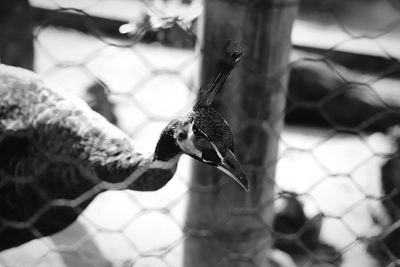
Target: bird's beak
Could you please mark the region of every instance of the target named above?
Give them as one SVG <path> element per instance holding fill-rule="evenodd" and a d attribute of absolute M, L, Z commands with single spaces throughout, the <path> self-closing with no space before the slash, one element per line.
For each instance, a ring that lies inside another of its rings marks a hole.
<path fill-rule="evenodd" d="M 221 163 L 218 164 L 217 168 L 225 173 L 235 180 L 238 183 L 247 191 L 248 191 L 248 181 L 246 176 L 241 169 L 241 166 L 234 153 L 229 150 L 226 154 Z"/>

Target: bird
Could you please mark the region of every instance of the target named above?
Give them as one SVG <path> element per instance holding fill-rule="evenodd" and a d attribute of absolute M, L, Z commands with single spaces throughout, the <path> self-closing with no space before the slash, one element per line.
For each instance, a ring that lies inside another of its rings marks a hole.
<path fill-rule="evenodd" d="M 400 237 L 400 176 L 399 172 L 400 166 L 400 126 L 396 125 L 396 126 L 391 127 L 387 134 L 390 139 L 392 139 L 395 146 L 393 153 L 389 154 L 387 159 L 381 167 L 381 190 L 383 195 L 377 208 L 370 210 L 373 223 L 377 228 L 378 233 L 370 238 L 369 242 L 367 245 L 367 251 L 384 266 L 388 265 L 394 259 L 400 258 L 400 246 L 398 241 Z"/>
<path fill-rule="evenodd" d="M 299 266 L 303 266 L 302 262 L 304 263 L 310 260 L 310 253 L 321 262 L 332 264 L 332 263 L 337 264 L 341 262 L 341 258 L 335 248 L 321 241 L 320 235 L 323 219 L 323 214 L 320 213 L 311 218 L 307 217 L 304 211 L 304 205 L 299 199 L 299 194 L 288 191 L 283 191 L 278 194 L 280 203 L 279 202 L 275 211 L 275 215 L 272 226 L 273 232 L 275 236 L 273 244 L 274 249 L 282 251 L 290 255 Z"/>
<path fill-rule="evenodd" d="M 94 111 L 83 101 L 56 90 L 37 74 L 25 69 L 0 64 L 0 251 L 15 247 L 37 238 L 51 235 L 63 229 L 75 221 L 80 214 L 97 195 L 107 190 L 126 189 L 140 191 L 154 191 L 164 186 L 174 176 L 180 156 L 186 154 L 201 162 L 215 167 L 227 174 L 248 191 L 248 181 L 235 154 L 233 135 L 228 123 L 212 107 L 213 98 L 238 62 L 244 51 L 241 47 L 229 40 L 224 46 L 213 77 L 208 85 L 200 89 L 198 98 L 191 111 L 182 117 L 171 120 L 161 132 L 153 153 L 143 153 L 136 151 L 131 138 Z"/>
<path fill-rule="evenodd" d="M 274 231 L 279 234 L 274 243 L 275 247 L 289 253 L 291 253 L 296 250 L 301 250 L 302 246 L 312 249 L 318 245 L 322 222 L 322 218 L 319 214 L 315 218 L 309 219 L 305 214 L 303 204 L 299 201 L 297 192 L 284 191 L 279 194 L 280 196 L 279 200 L 281 203 L 280 208 L 276 210 L 273 226 Z M 298 242 L 293 241 L 290 237 L 284 237 L 288 235 L 294 235 Z"/>
<path fill-rule="evenodd" d="M 298 124 L 325 127 L 334 127 L 343 131 L 352 132 L 366 131 L 369 132 L 385 132 L 391 127 L 400 123 L 400 107 L 398 102 L 393 100 L 393 91 L 378 95 L 368 83 L 359 82 L 361 75 L 341 65 L 324 58 L 313 60 L 302 60 L 293 62 L 290 67 L 290 74 L 288 86 L 288 94 L 285 118 L 286 123 L 291 124 Z"/>

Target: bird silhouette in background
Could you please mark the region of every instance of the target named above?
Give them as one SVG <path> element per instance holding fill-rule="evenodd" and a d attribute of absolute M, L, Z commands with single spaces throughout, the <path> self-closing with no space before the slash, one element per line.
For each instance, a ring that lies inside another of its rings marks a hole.
<path fill-rule="evenodd" d="M 100 114 L 111 123 L 115 125 L 118 125 L 118 120 L 114 112 L 114 105 L 109 99 L 107 94 L 111 91 L 106 84 L 102 80 L 97 80 L 89 85 L 86 91 L 84 98 L 85 102 L 87 102 L 91 109 Z"/>
<path fill-rule="evenodd" d="M 394 142 L 397 146 L 397 148 L 387 161 L 381 166 L 381 188 L 383 196 L 379 204 L 380 204 L 379 208 L 371 210 L 372 219 L 379 232 L 377 235 L 372 237 L 367 247 L 367 251 L 378 260 L 381 265 L 385 266 L 389 264 L 393 261 L 400 258 L 400 184 L 400 128 L 398 125 L 393 127 L 388 131 L 388 135 Z"/>
<path fill-rule="evenodd" d="M 341 65 L 325 59 L 314 60 L 302 60 L 291 63 L 285 121 L 291 123 L 305 125 L 340 128 L 351 132 L 363 130 L 368 131 L 377 131 L 386 132 L 388 128 L 398 124 L 400 121 L 400 106 L 398 101 L 393 101 L 393 92 L 378 95 L 369 84 L 360 82 L 360 75 L 353 71 Z"/>
<path fill-rule="evenodd" d="M 296 235 L 297 241 L 290 238 L 278 237 L 275 241 L 275 247 L 287 252 L 290 253 L 296 250 L 301 250 L 301 246 L 304 246 L 310 249 L 314 248 L 319 243 L 319 239 L 322 222 L 321 216 L 317 216 L 312 219 L 307 218 L 304 211 L 303 204 L 300 202 L 296 193 L 284 191 L 280 195 L 279 201 L 281 202 L 280 208 L 276 210 L 273 226 L 274 231 L 280 234 L 287 235 Z"/>
<path fill-rule="evenodd" d="M 20 245 L 33 239 L 53 234 L 70 225 L 99 193 L 112 189 L 126 189 L 142 191 L 154 191 L 164 186 L 174 175 L 180 156 L 186 154 L 204 163 L 214 166 L 227 174 L 247 190 L 248 182 L 234 153 L 233 136 L 227 123 L 211 106 L 215 94 L 222 86 L 243 53 L 242 49 L 228 42 L 224 47 L 215 75 L 207 88 L 201 90 L 197 102 L 189 113 L 182 117 L 171 121 L 162 131 L 153 154 L 146 155 L 135 151 L 131 138 L 91 109 L 81 100 L 56 92 L 46 85 L 40 77 L 27 70 L 8 66 L 0 65 L 0 240 L 0 251 Z"/>
<path fill-rule="evenodd" d="M 302 261 L 306 266 L 306 262 L 310 260 L 310 253 L 317 258 L 319 262 L 332 263 L 336 264 L 341 262 L 341 258 L 335 249 L 331 246 L 324 243 L 320 240 L 320 236 L 323 216 L 322 214 L 318 214 L 311 218 L 307 217 L 304 211 L 304 205 L 299 199 L 299 195 L 295 192 L 284 191 L 279 194 L 279 204 L 275 211 L 275 216 L 273 224 L 273 231 L 275 232 L 276 236 L 274 240 L 274 247 L 287 253 L 288 253 L 299 266 L 303 266 Z"/>

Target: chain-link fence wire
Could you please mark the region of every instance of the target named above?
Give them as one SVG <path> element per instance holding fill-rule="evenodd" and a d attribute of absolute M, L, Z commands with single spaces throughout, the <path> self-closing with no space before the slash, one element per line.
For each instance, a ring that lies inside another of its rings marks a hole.
<path fill-rule="evenodd" d="M 355 1 L 310 1 L 302 1 L 299 16 L 294 28 L 291 70 L 286 111 L 277 118 L 271 118 L 270 124 L 286 116 L 287 125 L 282 135 L 274 134 L 280 144 L 279 155 L 276 161 L 277 177 L 269 182 L 276 190 L 275 196 L 262 204 L 276 210 L 277 214 L 274 224 L 265 222 L 262 215 L 248 211 L 274 239 L 274 246 L 289 254 L 298 266 L 397 266 L 399 254 L 396 241 L 398 230 L 397 134 L 395 126 L 399 116 L 397 41 L 399 21 L 397 1 L 370 1 L 366 4 Z M 152 150 L 160 132 L 168 121 L 190 110 L 198 88 L 196 77 L 199 53 L 193 49 L 197 39 L 195 24 L 202 7 L 199 3 L 184 3 L 172 1 L 84 1 L 72 4 L 55 1 L 31 1 L 36 16 L 30 17 L 31 8 L 2 9 L 4 19 L 1 28 L 1 61 L 33 69 L 62 89 L 74 93 L 88 101 L 91 106 L 130 135 L 143 150 Z M 188 196 L 192 190 L 208 192 L 208 188 L 190 186 L 188 158 L 182 158 L 176 177 L 161 190 L 149 193 L 120 191 L 101 193 L 82 214 L 76 204 L 99 193 L 94 189 L 69 201 L 54 202 L 50 205 L 74 206 L 81 215 L 72 226 L 49 238 L 41 238 L 20 247 L 4 251 L 0 255 L 0 265 L 8 266 L 182 266 L 183 243 L 191 234 L 191 229 L 184 229 L 185 213 Z M 232 251 L 228 251 L 228 261 L 248 261 L 248 257 L 239 257 Z M 30 226 L 40 212 L 15 228 Z M 13 180 L 3 177 L 0 186 L 4 187 Z M 224 218 L 220 223 L 228 223 L 230 218 Z M 42 233 L 32 230 L 39 238 Z M 5 141 L 8 133 L 0 137 Z M 3 227 L 7 222 L 2 218 Z"/>

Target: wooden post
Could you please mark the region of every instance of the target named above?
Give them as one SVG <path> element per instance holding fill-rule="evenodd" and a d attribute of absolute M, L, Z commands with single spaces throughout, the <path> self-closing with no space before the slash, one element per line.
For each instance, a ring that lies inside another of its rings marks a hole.
<path fill-rule="evenodd" d="M 34 49 L 33 46 L 33 38 L 34 18 L 33 11 L 28 0 L 0 0 L 0 7 L 0 62 L 6 64 L 25 68 L 33 70 Z"/>
<path fill-rule="evenodd" d="M 227 39 L 235 40 L 245 49 L 245 53 L 215 101 L 215 107 L 230 124 L 235 138 L 236 154 L 241 162 L 250 182 L 250 191 L 246 192 L 230 178 L 213 168 L 194 163 L 193 175 L 185 228 L 187 235 L 185 242 L 184 266 L 189 267 L 257 266 L 262 267 L 269 266 L 267 255 L 272 239 L 269 231 L 273 216 L 272 205 L 275 170 L 280 132 L 283 124 L 283 111 L 285 106 L 290 46 L 290 37 L 292 24 L 297 12 L 297 2 L 290 0 L 206 0 L 203 21 L 201 81 L 203 87 L 210 80 L 223 45 Z"/>

